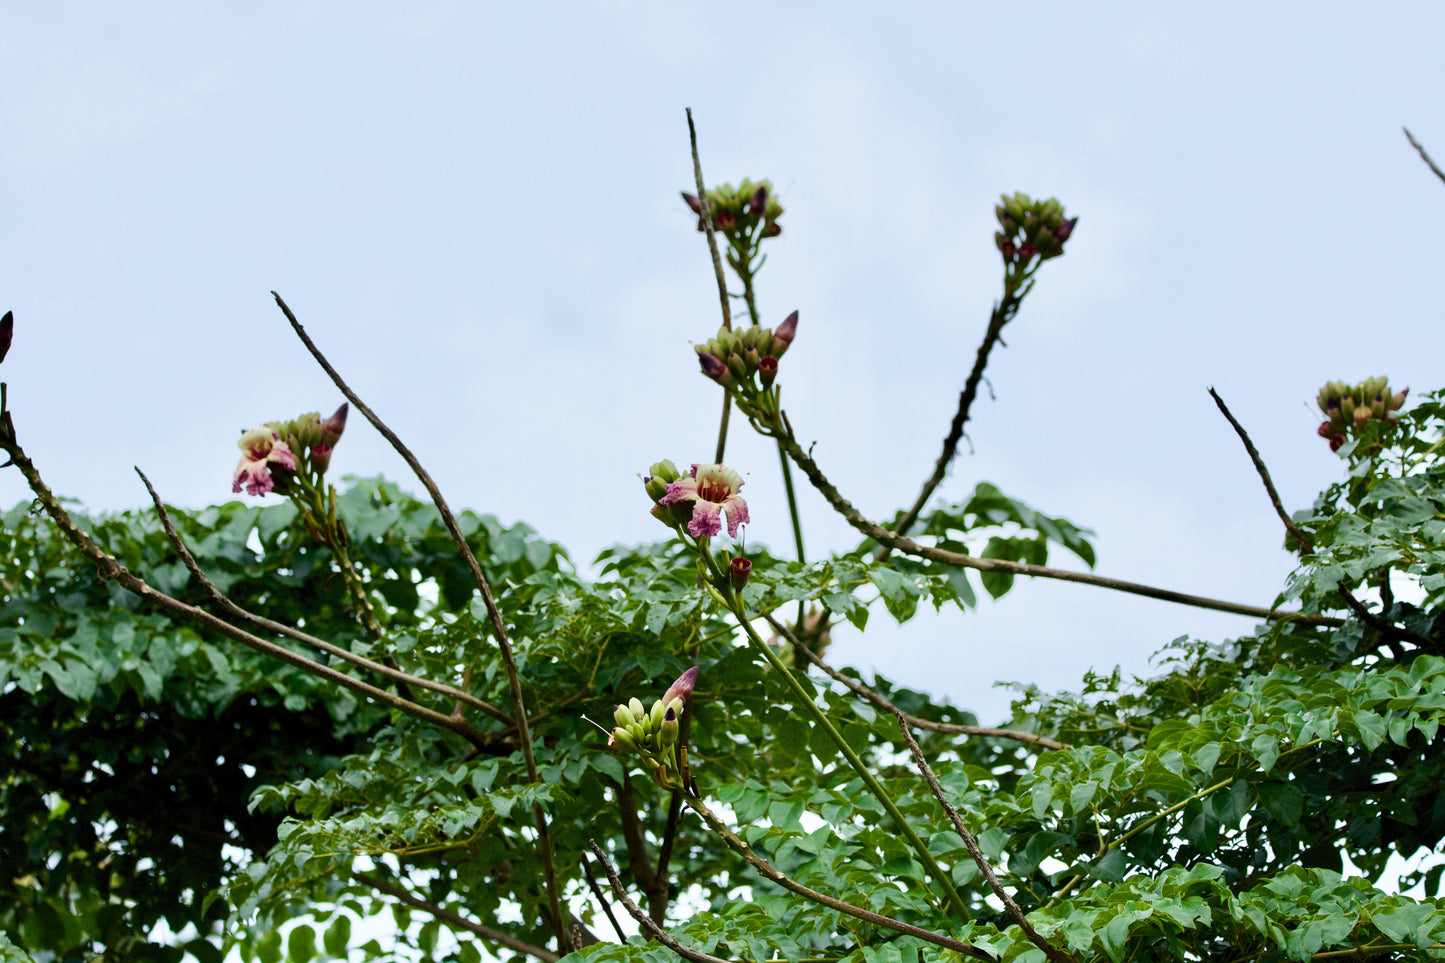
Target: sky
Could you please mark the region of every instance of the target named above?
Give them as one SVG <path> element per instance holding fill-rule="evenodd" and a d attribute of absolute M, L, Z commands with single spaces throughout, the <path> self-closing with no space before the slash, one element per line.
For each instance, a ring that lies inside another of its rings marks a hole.
<path fill-rule="evenodd" d="M 1237 440 L 1205 392 L 1214 385 L 1254 436 L 1290 509 L 1304 508 L 1342 469 L 1317 435 L 1313 398 L 1323 381 L 1382 375 L 1420 391 L 1440 386 L 1444 189 L 1405 141 L 1402 124 L 1445 159 L 1445 8 L 1435 4 L 981 5 L 578 3 L 568 5 L 311 3 L 21 5 L 7 11 L 0 53 L 0 310 L 15 311 L 16 337 L 3 372 L 21 441 L 54 489 L 100 511 L 142 506 L 141 466 L 170 503 L 194 507 L 229 498 L 239 430 L 343 400 L 292 335 L 268 292 L 278 290 L 351 385 L 410 443 L 453 504 L 527 522 L 586 564 L 603 547 L 661 537 L 636 475 L 663 457 L 683 464 L 711 459 L 719 398 L 690 351 L 720 323 L 706 244 L 677 194 L 693 184 L 684 108 L 693 108 L 708 183 L 770 177 L 787 211 L 757 287 L 765 324 L 800 311 L 799 333 L 780 374 L 792 426 L 845 496 L 876 519 L 909 504 L 932 466 L 1001 282 L 991 210 L 1001 191 L 1057 196 L 1080 221 L 1064 257 L 1048 263 L 989 367 L 990 385 L 940 498 L 963 499 L 980 480 L 1095 531 L 1100 574 L 1267 606 L 1291 568 L 1278 522 Z M 838 630 L 832 657 L 977 710 L 985 723 L 1007 717 L 1009 679 L 1073 689 L 1088 668 L 1150 674 L 1149 654 L 1179 634 L 1220 639 L 1250 632 L 1252 621 L 1064 583 L 1033 581 L 967 615 L 952 610 L 896 627 L 880 608 L 867 634 Z M 749 539 L 785 552 L 792 543 L 774 449 L 734 425 L 727 462 L 747 479 Z M 416 483 L 379 435 L 354 417 L 332 471 Z M 853 547 L 858 537 L 805 487 L 801 511 L 809 556 Z M 17 472 L 2 472 L 0 504 L 27 496 Z"/>

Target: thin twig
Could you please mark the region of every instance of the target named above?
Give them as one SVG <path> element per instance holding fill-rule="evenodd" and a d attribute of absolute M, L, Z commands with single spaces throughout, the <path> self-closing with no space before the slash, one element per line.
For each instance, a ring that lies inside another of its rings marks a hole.
<path fill-rule="evenodd" d="M 303 327 L 278 293 L 272 291 L 273 296 L 300 340 L 342 393 L 391 444 L 426 488 L 469 571 L 486 607 L 509 684 L 514 717 L 530 784 L 541 782 L 532 743 L 520 678 L 502 617 L 480 565 L 440 490 L 409 448 L 349 386 L 307 334 Z M 555 932 L 564 950 L 570 940 L 566 933 L 548 826 L 540 803 L 531 806 L 538 834 L 538 846 L 542 859 Z"/>
<path fill-rule="evenodd" d="M 720 304 L 724 329 L 731 330 L 731 311 L 722 261 L 716 239 L 714 224 L 701 167 L 695 126 L 690 108 L 686 108 L 692 158 L 701 219 L 703 224 L 719 291 Z M 722 463 L 724 459 L 731 408 L 731 396 L 725 387 L 715 454 L 715 463 Z"/>
<path fill-rule="evenodd" d="M 612 863 L 595 840 L 589 840 L 590 848 L 602 865 L 608 877 L 615 896 L 628 912 L 649 935 L 683 958 L 694 963 L 730 963 L 722 959 L 687 947 L 680 943 L 655 922 L 629 897 Z"/>
<path fill-rule="evenodd" d="M 834 509 L 858 531 L 880 543 L 917 557 L 970 569 L 1068 581 L 1153 598 L 1168 602 L 1269 620 L 1296 620 L 1307 624 L 1337 627 L 1345 623 L 1342 619 L 1308 613 L 1270 609 L 1213 599 L 1097 575 L 999 559 L 985 559 L 920 544 L 904 536 L 893 533 L 869 520 L 841 495 L 790 433 L 776 433 L 789 455 Z"/>
<path fill-rule="evenodd" d="M 904 713 L 895 704 L 879 693 L 846 676 L 825 662 L 782 623 L 776 620 L 771 613 L 764 613 L 764 618 L 793 645 L 794 651 L 835 680 L 843 684 L 861 698 L 883 711 L 900 715 L 913 727 L 943 733 L 1009 739 L 1053 750 L 1065 749 L 1066 745 L 1050 738 L 1019 730 L 936 722 Z"/>
<path fill-rule="evenodd" d="M 202 609 L 192 606 L 154 588 L 101 548 L 77 526 L 67 511 L 62 507 L 12 433 L 0 432 L 0 448 L 21 472 L 43 508 L 68 540 L 96 566 L 98 578 L 115 582 L 134 594 L 257 651 L 273 656 L 309 673 L 358 692 L 403 712 L 455 732 L 479 747 L 487 744 L 486 736 L 465 720 L 453 718 L 404 699 L 393 693 L 353 678 L 337 670 L 247 632 Z"/>
<path fill-rule="evenodd" d="M 364 657 L 295 628 L 252 613 L 233 602 L 207 577 L 177 531 L 160 497 L 143 471 L 136 466 L 136 471 L 150 495 L 166 535 L 190 574 L 218 606 L 236 618 L 323 651 L 335 657 L 393 680 L 448 696 L 472 706 L 498 721 L 510 725 L 512 720 L 506 713 L 491 704 L 455 687 L 414 676 Z"/>
<path fill-rule="evenodd" d="M 665 916 L 672 890 L 669 874 L 669 865 L 679 828 L 682 809 L 681 792 L 674 791 L 671 798 L 662 836 L 659 846 L 658 864 L 654 877 L 659 889 L 657 896 L 649 898 L 649 911 L 655 920 L 661 924 Z M 682 717 L 679 734 L 679 746 L 687 747 L 690 743 L 693 712 L 685 712 Z"/>
<path fill-rule="evenodd" d="M 1424 148 L 1415 138 L 1408 128 L 1402 128 L 1411 145 L 1416 149 L 1422 159 L 1437 176 L 1445 183 L 1445 172 L 1433 161 Z"/>
<path fill-rule="evenodd" d="M 367 886 L 387 894 L 412 907 L 428 913 L 440 920 L 514 950 L 534 957 L 546 963 L 556 963 L 560 958 L 557 954 L 530 944 L 480 923 L 468 919 L 455 912 L 422 899 L 402 888 L 367 874 L 353 871 L 351 877 Z"/>
<path fill-rule="evenodd" d="M 1232 414 L 1218 393 L 1211 387 L 1209 391 L 1219 409 L 1229 422 L 1244 445 L 1264 486 L 1276 513 L 1299 548 L 1301 556 L 1312 552 L 1312 542 L 1307 534 L 1301 530 L 1285 510 L 1265 463 L 1244 428 Z M 1428 637 L 1405 627 L 1397 626 L 1373 613 L 1341 583 L 1335 590 L 1359 619 L 1379 632 L 1393 638 L 1410 642 L 1432 651 L 1437 644 Z"/>
<path fill-rule="evenodd" d="M 1233 415 L 1221 397 L 1211 386 L 1208 391 L 1221 412 L 1233 428 L 1243 444 L 1265 488 L 1271 503 L 1286 530 L 1295 541 L 1301 555 L 1311 554 L 1313 548 L 1312 541 L 1306 533 L 1301 530 L 1285 509 L 1268 470 L 1259 453 L 1245 429 Z"/>
<path fill-rule="evenodd" d="M 597 883 L 589 862 L 584 855 L 581 861 L 583 872 L 588 885 L 611 924 L 618 937 L 620 943 L 626 943 L 627 937 L 612 911 L 611 906 Z"/>
<path fill-rule="evenodd" d="M 1075 963 L 1072 956 L 1054 946 L 1036 931 L 1014 899 L 1001 885 L 973 835 L 964 824 L 958 811 L 949 801 L 910 730 L 908 721 L 904 714 L 895 710 L 900 730 L 917 766 L 928 784 L 935 798 L 944 810 L 983 876 L 1030 941 L 1040 948 L 1054 963 Z"/>
<path fill-rule="evenodd" d="M 800 884 L 775 868 L 769 861 L 758 854 L 699 799 L 686 797 L 685 804 L 699 814 L 714 832 L 721 836 L 729 847 L 739 854 L 763 876 L 786 889 L 809 900 L 851 916 L 981 960 L 993 962 L 995 958 L 982 948 L 849 904 Z"/>
<path fill-rule="evenodd" d="M 1017 313 L 1018 303 L 1006 290 L 1004 301 L 995 304 L 983 340 L 978 349 L 974 364 L 960 395 L 958 407 L 931 476 L 926 480 L 914 504 L 890 530 L 905 536 L 944 477 L 955 455 L 992 350 L 995 344 L 1001 343 L 1000 336 L 1003 326 Z M 887 558 L 893 547 L 885 544 L 880 546 L 875 557 L 880 561 Z"/>

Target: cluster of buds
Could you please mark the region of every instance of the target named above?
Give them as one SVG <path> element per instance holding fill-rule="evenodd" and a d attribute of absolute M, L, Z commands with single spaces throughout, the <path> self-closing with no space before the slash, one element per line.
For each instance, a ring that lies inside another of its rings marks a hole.
<path fill-rule="evenodd" d="M 662 788 L 675 791 L 684 789 L 696 797 L 697 791 L 687 766 L 687 747 L 681 738 L 680 718 L 685 705 L 695 687 L 700 668 L 695 666 L 685 671 L 649 709 L 636 697 L 615 706 L 613 716 L 616 727 L 609 732 L 608 748 L 634 754 Z"/>
<path fill-rule="evenodd" d="M 722 386 L 732 394 L 740 410 L 755 420 L 769 421 L 778 412 L 776 391 L 772 388 L 778 372 L 778 363 L 795 338 L 799 312 L 793 311 L 775 330 L 755 325 L 737 330 L 720 329 L 714 338 L 703 344 L 694 346 L 698 356 L 702 373 Z"/>
<path fill-rule="evenodd" d="M 1362 431 L 1373 423 L 1384 428 L 1392 428 L 1398 418 L 1398 412 L 1406 400 L 1408 388 L 1396 393 L 1390 391 L 1387 376 L 1375 376 L 1355 385 L 1337 381 L 1328 383 L 1320 390 L 1317 399 L 1318 407 L 1328 418 L 1319 426 L 1318 435 L 1329 440 L 1331 451 L 1336 451 L 1346 443 L 1348 433 Z"/>
<path fill-rule="evenodd" d="M 1064 245 L 1072 234 L 1079 217 L 1065 219 L 1063 206 L 1056 199 L 1034 200 L 1027 195 L 1017 192 L 1011 196 L 1003 195 L 995 211 L 1001 230 L 995 233 L 995 242 L 1007 266 L 1026 269 L 1036 255 L 1040 262 L 1062 255 Z"/>
<path fill-rule="evenodd" d="M 290 495 L 299 472 L 318 479 L 328 470 L 333 449 L 344 432 L 349 406 L 344 404 L 323 422 L 318 412 L 306 413 L 290 421 L 265 423 L 262 427 L 243 432 L 238 444 L 243 454 L 233 476 L 233 491 L 261 495 L 271 492 Z"/>
<path fill-rule="evenodd" d="M 745 178 L 737 187 L 727 184 L 707 189 L 708 204 L 715 229 L 727 235 L 751 238 L 754 231 L 760 228 L 759 238 L 776 237 L 782 233 L 782 227 L 777 222 L 783 211 L 767 179 L 756 184 Z M 683 191 L 682 197 L 698 219 L 697 231 L 705 231 L 702 206 L 697 196 Z"/>

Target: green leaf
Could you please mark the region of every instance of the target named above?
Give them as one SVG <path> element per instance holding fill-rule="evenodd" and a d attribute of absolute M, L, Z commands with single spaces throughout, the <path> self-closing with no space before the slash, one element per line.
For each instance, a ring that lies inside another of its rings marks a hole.
<path fill-rule="evenodd" d="M 316 956 L 315 930 L 312 926 L 303 923 L 292 928 L 287 938 L 287 958 L 294 963 L 307 963 Z"/>
<path fill-rule="evenodd" d="M 343 913 L 337 915 L 325 931 L 323 942 L 326 952 L 332 956 L 341 957 L 345 956 L 349 944 L 352 924 L 350 916 Z"/>
<path fill-rule="evenodd" d="M 1261 784 L 1258 788 L 1261 803 L 1268 812 L 1287 826 L 1297 825 L 1302 815 L 1304 797 L 1302 791 L 1292 783 L 1278 782 L 1267 782 Z"/>

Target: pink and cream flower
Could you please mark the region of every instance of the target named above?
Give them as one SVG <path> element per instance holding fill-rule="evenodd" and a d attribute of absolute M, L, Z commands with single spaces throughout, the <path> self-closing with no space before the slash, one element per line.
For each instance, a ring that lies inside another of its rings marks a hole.
<path fill-rule="evenodd" d="M 249 495 L 263 495 L 274 490 L 275 482 L 271 474 L 272 466 L 295 472 L 296 466 L 295 459 L 287 444 L 270 428 L 263 427 L 244 432 L 238 443 L 243 453 L 233 476 L 233 492 L 239 493 L 244 489 Z"/>
<path fill-rule="evenodd" d="M 658 504 L 666 506 L 688 501 L 693 502 L 693 511 L 687 527 L 688 532 L 696 537 L 709 537 L 717 535 L 721 528 L 721 516 L 725 511 L 729 536 L 736 538 L 739 525 L 749 522 L 747 504 L 737 493 L 744 483 L 742 476 L 720 464 L 693 464 L 690 474 L 670 483 Z"/>

